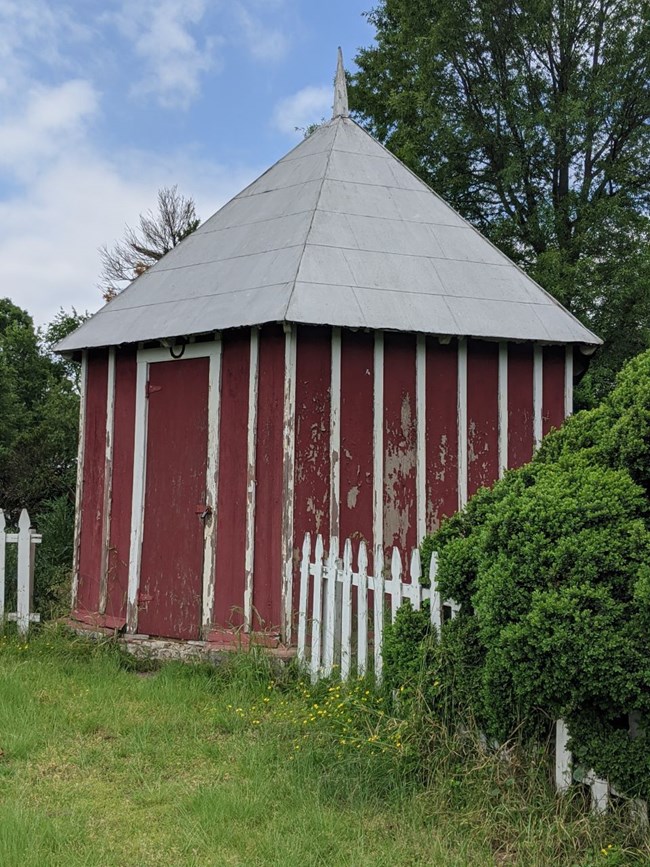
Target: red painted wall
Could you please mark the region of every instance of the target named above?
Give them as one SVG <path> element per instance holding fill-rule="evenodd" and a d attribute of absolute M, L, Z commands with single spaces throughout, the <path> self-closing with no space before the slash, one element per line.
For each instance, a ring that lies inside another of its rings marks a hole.
<path fill-rule="evenodd" d="M 427 501 L 426 524 L 429 532 L 437 529 L 442 518 L 456 513 L 458 506 L 458 446 L 457 401 L 458 373 L 457 341 L 442 346 L 436 337 L 428 337 L 426 343 L 426 497 Z"/>
<path fill-rule="evenodd" d="M 386 332 L 384 339 L 384 546 L 387 554 L 394 545 L 406 554 L 417 544 L 416 489 L 416 429 L 416 342 L 415 335 Z"/>
<path fill-rule="evenodd" d="M 214 623 L 220 626 L 240 626 L 243 621 L 243 613 L 245 578 L 246 512 L 248 401 L 250 358 L 250 330 L 237 330 L 225 333 L 223 339 L 218 491 Z"/>
<path fill-rule="evenodd" d="M 553 428 L 559 428 L 564 420 L 564 388 L 565 366 L 565 346 L 546 346 L 543 351 L 543 391 L 542 414 L 542 431 L 544 436 Z"/>
<path fill-rule="evenodd" d="M 282 547 L 283 460 L 284 369 L 285 336 L 281 326 L 267 326 L 260 330 L 256 475 L 256 505 L 253 602 L 255 628 L 276 629 L 281 623 Z"/>
<path fill-rule="evenodd" d="M 364 539 L 368 547 L 368 554 L 372 559 L 373 497 L 373 439 L 374 337 L 372 333 L 342 330 L 341 379 L 341 447 L 340 470 L 340 539 L 352 538 L 355 558 L 359 540 Z"/>
<path fill-rule="evenodd" d="M 468 345 L 467 378 L 468 461 L 468 495 L 472 495 L 481 487 L 490 486 L 498 477 L 498 344 L 494 343 L 469 340 Z"/>
<path fill-rule="evenodd" d="M 112 493 L 109 562 L 106 615 L 118 621 L 110 626 L 122 625 L 126 618 L 126 611 L 130 549 L 131 511 L 133 472 L 136 376 L 137 370 L 135 348 L 126 348 L 116 351 L 113 450 Z"/>
<path fill-rule="evenodd" d="M 331 368 L 331 328 L 300 326 L 297 331 L 295 462 L 294 548 L 301 550 L 305 532 L 322 534 L 324 539 L 329 537 L 330 449 L 330 390 Z"/>
<path fill-rule="evenodd" d="M 534 437 L 533 414 L 533 347 L 529 344 L 517 344 L 509 343 L 508 348 L 508 467 L 518 467 L 531 460 L 533 453 Z"/>
<path fill-rule="evenodd" d="M 77 607 L 80 611 L 97 612 L 99 603 L 99 591 L 102 562 L 102 536 L 106 435 L 106 415 L 108 358 L 107 351 L 100 350 L 88 353 L 86 392 L 86 408 L 84 438 L 83 484 L 81 508 L 81 533 L 79 553 L 79 578 L 77 600 Z"/>

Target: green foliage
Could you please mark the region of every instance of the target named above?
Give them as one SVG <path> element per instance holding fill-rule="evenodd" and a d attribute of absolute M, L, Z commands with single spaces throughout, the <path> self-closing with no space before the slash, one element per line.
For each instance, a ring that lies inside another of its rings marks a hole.
<path fill-rule="evenodd" d="M 614 2 L 531 0 L 516 4 L 495 0 L 417 0 L 381 0 L 367 16 L 375 31 L 375 42 L 355 57 L 359 71 L 351 77 L 350 103 L 362 122 L 411 168 L 606 341 L 579 390 L 580 405 L 592 405 L 612 388 L 616 372 L 625 361 L 650 346 L 650 225 L 647 206 L 650 189 L 650 86 L 650 13 L 644 0 L 618 0 Z"/>
<path fill-rule="evenodd" d="M 35 601 L 42 615 L 53 614 L 63 604 L 72 560 L 72 546 L 79 404 L 77 363 L 62 360 L 53 354 L 52 347 L 84 319 L 73 310 L 70 315 L 61 310 L 43 333 L 36 329 L 30 316 L 8 299 L 0 299 L 0 506 L 6 513 L 10 522 L 15 522 L 21 509 L 27 508 L 33 523 L 45 536 L 36 558 Z"/>
<path fill-rule="evenodd" d="M 488 736 L 504 740 L 517 731 L 527 736 L 546 737 L 550 721 L 562 717 L 569 723 L 576 758 L 631 794 L 650 797 L 650 763 L 647 758 L 650 717 L 650 398 L 650 356 L 648 352 L 630 362 L 620 374 L 616 388 L 600 406 L 572 417 L 561 429 L 549 435 L 532 464 L 510 472 L 490 490 L 480 490 L 464 510 L 444 523 L 423 545 L 423 560 L 435 549 L 439 556 L 437 581 L 443 597 L 455 599 L 462 607 L 457 620 L 444 626 L 437 648 L 433 652 L 419 630 L 395 623 L 387 640 L 390 658 L 403 657 L 402 666 L 387 665 L 393 685 L 407 681 L 418 659 L 425 674 L 442 680 L 441 691 L 451 696 L 455 708 L 467 708 Z M 635 737 L 629 733 L 629 714 L 635 721 Z"/>
<path fill-rule="evenodd" d="M 34 606 L 44 620 L 59 616 L 69 609 L 70 599 L 70 574 L 73 555 L 74 521 L 74 501 L 65 494 L 43 504 L 33 518 L 33 522 L 43 537 L 37 553 L 37 567 L 34 594 Z"/>

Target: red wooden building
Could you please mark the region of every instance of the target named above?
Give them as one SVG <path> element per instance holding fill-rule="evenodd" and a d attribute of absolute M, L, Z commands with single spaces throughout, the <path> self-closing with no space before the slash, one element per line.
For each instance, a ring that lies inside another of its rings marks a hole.
<path fill-rule="evenodd" d="M 148 635 L 197 640 L 233 627 L 267 631 L 290 642 L 297 590 L 296 563 L 305 531 L 410 549 L 477 490 L 530 458 L 542 435 L 571 412 L 573 380 L 600 341 L 348 117 L 344 78 L 339 67 L 333 119 L 312 134 L 59 345 L 59 350 L 83 358 L 83 388 L 73 617 Z"/>

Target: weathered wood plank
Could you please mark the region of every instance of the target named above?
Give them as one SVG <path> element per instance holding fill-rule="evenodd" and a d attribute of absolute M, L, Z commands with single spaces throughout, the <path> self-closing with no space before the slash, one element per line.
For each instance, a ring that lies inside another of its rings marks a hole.
<path fill-rule="evenodd" d="M 311 535 L 307 533 L 304 539 L 302 550 L 300 591 L 299 592 L 299 609 L 298 630 L 297 655 L 299 662 L 304 663 L 306 655 L 307 615 L 309 592 L 310 563 L 311 549 Z"/>
<path fill-rule="evenodd" d="M 76 609 L 79 580 L 79 562 L 81 531 L 84 463 L 85 441 L 85 426 L 87 386 L 88 350 L 83 350 L 82 355 L 79 385 L 80 391 L 79 424 L 75 502 L 75 514 L 73 560 L 73 576 L 71 594 L 71 606 L 72 610 Z"/>
<path fill-rule="evenodd" d="M 384 350 L 384 333 L 378 330 L 375 334 L 374 355 L 373 416 L 373 545 L 383 547 L 384 493 Z"/>
<path fill-rule="evenodd" d="M 357 607 L 357 671 L 359 676 L 363 676 L 367 673 L 368 653 L 368 577 L 367 573 L 368 565 L 368 558 L 366 544 L 362 539 L 359 546 L 358 562 Z"/>
<path fill-rule="evenodd" d="M 248 406 L 247 485 L 245 573 L 244 610 L 244 621 L 246 630 L 251 632 L 253 616 L 253 591 L 255 548 L 256 479 L 256 456 L 258 394 L 259 372 L 259 332 L 257 328 L 251 328 Z"/>
<path fill-rule="evenodd" d="M 115 394 L 116 354 L 115 347 L 111 347 L 108 352 L 106 414 L 105 450 L 104 463 L 104 475 L 102 543 L 102 553 L 99 600 L 99 613 L 105 614 L 107 601 L 109 573 L 110 539 L 112 501 L 112 480 L 114 429 Z"/>
<path fill-rule="evenodd" d="M 533 364 L 533 435 L 534 449 L 537 450 L 541 444 L 543 429 L 543 347 L 537 343 L 534 347 Z"/>
<path fill-rule="evenodd" d="M 457 409 L 458 417 L 458 506 L 460 510 L 466 505 L 468 497 L 468 428 L 467 405 L 467 341 L 464 337 L 458 341 L 458 405 Z"/>
<path fill-rule="evenodd" d="M 222 343 L 220 336 L 216 336 L 214 347 L 210 353 L 208 384 L 208 450 L 206 468 L 206 506 L 212 512 L 204 521 L 204 547 L 202 589 L 203 596 L 202 607 L 202 629 L 205 637 L 213 624 L 214 612 L 217 534 L 218 522 L 218 480 L 220 460 L 220 434 L 222 371 Z"/>
<path fill-rule="evenodd" d="M 351 541 L 347 539 L 344 546 L 341 601 L 341 677 L 344 682 L 349 678 L 351 667 L 352 645 L 352 548 Z"/>
<path fill-rule="evenodd" d="M 374 632 L 373 642 L 374 660 L 374 671 L 377 682 L 380 683 L 382 679 L 383 665 L 382 649 L 383 645 L 385 588 L 384 573 L 384 559 L 383 548 L 380 543 L 375 546 L 373 569 L 374 567 L 373 598 L 374 618 L 373 622 Z"/>
<path fill-rule="evenodd" d="M 419 544 L 426 534 L 427 507 L 426 494 L 427 479 L 426 460 L 426 392 L 426 337 L 419 333 L 416 344 L 416 403 L 415 407 L 416 419 L 416 500 L 417 522 L 417 544 Z"/>
<path fill-rule="evenodd" d="M 509 420 L 508 399 L 508 344 L 503 342 L 499 344 L 498 373 L 498 411 L 499 415 L 498 430 L 499 476 L 501 479 L 508 467 L 508 424 Z"/>
<path fill-rule="evenodd" d="M 281 630 L 283 641 L 288 644 L 291 642 L 293 619 L 293 569 L 295 478 L 296 431 L 296 386 L 297 364 L 297 336 L 295 326 L 285 325 L 285 368 L 284 391 L 283 467 L 283 504 L 282 527 L 283 565 L 282 610 Z"/>
<path fill-rule="evenodd" d="M 336 605 L 336 591 L 338 564 L 339 548 L 338 537 L 331 537 L 329 553 L 326 568 L 326 586 L 324 624 L 325 633 L 324 640 L 323 665 L 323 673 L 326 678 L 331 675 L 334 664 L 334 652 L 337 622 Z"/>
<path fill-rule="evenodd" d="M 410 563 L 410 571 L 412 594 L 411 599 L 414 610 L 420 610 L 422 602 L 422 587 L 420 582 L 421 574 L 420 552 L 418 548 L 414 548 L 412 552 Z"/>
<path fill-rule="evenodd" d="M 573 414 L 573 386 L 574 366 L 573 345 L 566 346 L 565 367 L 564 403 L 564 413 L 566 419 Z"/>
<path fill-rule="evenodd" d="M 403 596 L 401 576 L 402 572 L 402 562 L 399 550 L 393 546 L 391 561 L 391 622 L 394 622 L 398 610 L 401 605 Z"/>
<path fill-rule="evenodd" d="M 324 549 L 322 537 L 319 533 L 316 539 L 313 591 L 312 616 L 311 655 L 310 668 L 312 681 L 317 681 L 321 668 L 322 620 L 323 596 L 323 563 Z"/>

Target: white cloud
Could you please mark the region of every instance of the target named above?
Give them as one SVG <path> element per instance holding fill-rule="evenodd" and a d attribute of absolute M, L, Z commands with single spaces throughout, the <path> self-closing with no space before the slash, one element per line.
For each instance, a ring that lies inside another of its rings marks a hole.
<path fill-rule="evenodd" d="M 33 173 L 44 158 L 57 152 L 64 144 L 68 145 L 83 135 L 87 121 L 98 109 L 98 94 L 89 82 L 76 79 L 54 86 L 33 85 L 26 95 L 21 111 L 0 120 L 0 168 L 4 167 L 19 177 Z"/>
<path fill-rule="evenodd" d="M 205 15 L 207 4 L 203 0 L 127 0 L 115 18 L 122 33 L 132 44 L 134 51 L 144 64 L 144 75 L 133 87 L 133 92 L 138 95 L 153 95 L 163 107 L 186 108 L 199 94 L 202 75 L 217 64 L 216 48 L 222 40 L 217 35 L 209 35 L 199 40 L 197 33 Z"/>
<path fill-rule="evenodd" d="M 264 62 L 276 62 L 281 60 L 287 55 L 289 47 L 289 38 L 279 28 L 266 25 L 259 16 L 253 14 L 241 4 L 237 6 L 237 16 L 246 47 L 254 59 Z"/>
<path fill-rule="evenodd" d="M 198 213 L 204 220 L 247 184 L 257 172 L 248 168 L 234 169 L 198 161 L 189 154 L 177 154 L 162 158 L 149 153 L 121 153 L 108 160 L 89 148 L 82 147 L 54 161 L 29 187 L 13 197 L 0 202 L 0 296 L 8 296 L 31 313 L 39 324 L 49 321 L 60 307 L 94 311 L 103 303 L 97 285 L 100 268 L 99 247 L 122 237 L 126 224 L 136 225 L 140 213 L 155 206 L 157 190 L 162 186 L 177 183 L 181 192 L 195 198 Z"/>
<path fill-rule="evenodd" d="M 319 122 L 330 115 L 332 103 L 332 87 L 324 86 L 308 86 L 279 102 L 274 109 L 272 120 L 274 126 L 281 132 L 292 134 L 296 134 L 296 129 L 303 129 L 310 124 Z"/>
<path fill-rule="evenodd" d="M 66 3 L 60 1 L 55 7 L 47 0 L 0 0 L 0 66 L 3 76 L 13 80 L 27 73 L 29 67 L 37 63 L 43 63 L 63 69 L 71 69 L 74 64 L 69 47 L 89 41 L 93 29 L 80 21 L 80 16 L 74 13 Z"/>

